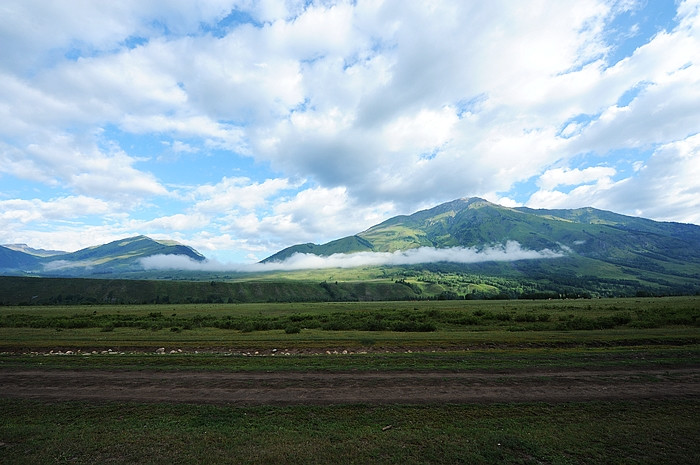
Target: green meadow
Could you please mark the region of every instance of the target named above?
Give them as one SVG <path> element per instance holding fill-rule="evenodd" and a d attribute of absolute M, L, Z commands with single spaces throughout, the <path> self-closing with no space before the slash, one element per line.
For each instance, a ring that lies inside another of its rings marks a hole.
<path fill-rule="evenodd" d="M 324 371 L 332 372 L 509 371 L 533 368 L 588 370 L 697 368 L 700 364 L 700 298 L 694 297 L 620 299 L 302 303 L 34 306 L 0 307 L 0 371 L 36 369 L 49 370 L 235 371 L 242 372 Z M 700 429 L 700 399 L 690 398 L 547 403 L 450 404 L 419 405 L 249 406 L 119 402 L 51 401 L 0 397 L 0 463 L 430 463 L 597 464 L 601 463 L 674 464 L 697 463 L 697 433 Z"/>

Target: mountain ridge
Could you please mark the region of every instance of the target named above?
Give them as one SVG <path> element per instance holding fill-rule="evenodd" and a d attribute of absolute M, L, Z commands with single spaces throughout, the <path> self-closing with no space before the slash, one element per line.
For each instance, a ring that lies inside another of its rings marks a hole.
<path fill-rule="evenodd" d="M 26 274 L 59 276 L 63 275 L 70 276 L 104 274 L 141 270 L 140 259 L 155 255 L 184 255 L 196 261 L 204 261 L 205 257 L 193 248 L 171 240 L 159 241 L 143 235 L 139 235 L 113 241 L 109 243 L 89 247 L 73 252 L 66 252 L 55 255 L 37 255 L 12 249 L 6 246 L 0 246 L 0 270 L 8 274 Z"/>
<path fill-rule="evenodd" d="M 479 198 L 459 199 L 411 214 L 390 218 L 357 234 L 323 244 L 307 244 L 288 247 L 265 259 L 264 264 L 284 261 L 296 253 L 309 253 L 326 257 L 338 253 L 373 252 L 404 253 L 408 250 L 422 248 L 449 249 L 453 248 L 472 249 L 477 252 L 495 246 L 503 246 L 512 241 L 524 249 L 534 251 L 561 251 L 560 258 L 516 260 L 499 264 L 425 265 L 430 268 L 450 269 L 455 272 L 486 270 L 493 275 L 550 281 L 585 282 L 619 281 L 642 288 L 664 289 L 672 293 L 671 289 L 697 289 L 700 282 L 700 225 L 655 221 L 587 207 L 576 209 L 532 209 L 525 207 L 504 207 Z"/>
<path fill-rule="evenodd" d="M 0 275 L 76 277 L 100 277 L 142 279 L 236 280 L 241 279 L 310 279 L 323 281 L 326 276 L 352 276 L 356 280 L 396 280 L 413 279 L 413 285 L 427 289 L 439 281 L 452 280 L 463 284 L 442 289 L 463 294 L 479 287 L 480 276 L 490 276 L 492 289 L 498 288 L 500 280 L 507 280 L 513 295 L 539 291 L 602 295 L 632 295 L 638 291 L 659 295 L 700 293 L 700 225 L 655 221 L 587 207 L 576 209 L 533 209 L 525 207 L 504 207 L 477 197 L 458 199 L 410 214 L 389 218 L 358 233 L 321 244 L 297 244 L 281 250 L 261 261 L 272 266 L 260 266 L 248 271 L 236 271 L 236 267 L 214 271 L 207 267 L 180 270 L 145 268 L 143 258 L 163 255 L 183 255 L 196 262 L 204 262 L 206 258 L 191 247 L 169 240 L 154 240 L 146 236 L 135 236 L 57 256 L 41 257 L 0 246 Z M 309 260 L 313 267 L 291 268 L 288 262 L 274 266 L 297 254 L 324 257 L 338 255 L 344 259 L 358 252 L 366 252 L 352 259 L 352 265 L 343 268 L 363 267 L 351 273 L 324 272 L 323 269 L 339 267 L 338 261 Z M 441 253 L 429 253 L 420 256 L 421 260 L 380 261 L 377 257 L 416 255 L 442 248 Z M 316 267 L 317 271 L 295 273 L 289 270 L 310 269 Z M 370 264 L 361 265 L 363 257 L 370 257 Z"/>
<path fill-rule="evenodd" d="M 690 239 L 692 245 L 700 246 L 700 226 L 689 224 L 669 222 L 660 222 L 587 207 L 576 209 L 533 209 L 525 207 L 506 207 L 494 204 L 477 197 L 451 201 L 407 215 L 401 215 L 390 218 L 359 233 L 322 244 L 298 244 L 284 249 L 266 258 L 262 262 L 282 261 L 297 252 L 310 253 L 325 256 L 335 253 L 348 253 L 364 251 L 391 252 L 424 246 L 440 248 L 455 247 L 482 247 L 514 240 L 527 247 L 536 249 L 561 246 L 576 247 L 599 235 L 601 230 L 652 235 L 667 236 L 686 241 Z M 692 255 L 700 258 L 700 253 Z"/>

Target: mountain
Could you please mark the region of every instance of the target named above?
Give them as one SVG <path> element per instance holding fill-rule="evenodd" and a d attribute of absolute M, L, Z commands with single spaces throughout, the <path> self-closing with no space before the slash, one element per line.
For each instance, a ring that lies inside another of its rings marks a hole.
<path fill-rule="evenodd" d="M 591 208 L 548 210 L 499 206 L 479 198 L 456 200 L 408 215 L 396 216 L 358 233 L 323 244 L 300 244 L 289 247 L 265 259 L 265 263 L 280 262 L 298 253 L 322 256 L 345 254 L 326 265 L 336 267 L 292 272 L 272 267 L 261 273 L 232 271 L 145 270 L 141 259 L 158 255 L 182 255 L 199 262 L 206 259 L 193 248 L 172 241 L 154 240 L 145 236 L 137 236 L 73 252 L 47 256 L 47 251 L 35 250 L 23 245 L 0 246 L 0 275 L 64 277 L 99 277 L 141 279 L 173 279 L 214 282 L 219 280 L 302 281 L 319 284 L 331 300 L 366 295 L 359 287 L 351 292 L 342 287 L 349 283 L 391 284 L 392 292 L 371 296 L 375 300 L 401 295 L 405 298 L 463 298 L 577 296 L 606 296 L 700 294 L 700 226 L 695 225 L 654 221 Z M 395 262 L 381 261 L 388 256 L 402 258 Z M 353 265 L 338 265 L 349 256 Z M 367 253 L 352 258 L 357 251 Z M 394 292 L 396 285 L 403 294 Z"/>
<path fill-rule="evenodd" d="M 40 260 L 33 255 L 18 251 L 12 249 L 4 246 L 0 246 L 0 270 L 4 269 L 14 271 L 20 271 L 26 269 L 33 269 L 39 265 Z"/>
<path fill-rule="evenodd" d="M 35 249 L 30 247 L 26 244 L 4 244 L 1 246 L 16 251 L 39 257 L 46 257 L 66 254 L 68 252 L 55 250 Z"/>
<path fill-rule="evenodd" d="M 302 244 L 287 248 L 267 258 L 263 262 L 281 262 L 297 252 L 325 256 L 337 253 L 372 252 L 391 252 L 426 247 L 441 249 L 459 247 L 481 250 L 515 241 L 524 249 L 535 251 L 549 250 L 558 252 L 562 257 L 545 260 L 529 260 L 461 266 L 458 270 L 487 271 L 493 274 L 531 279 L 564 280 L 573 284 L 590 280 L 626 281 L 654 289 L 700 289 L 700 225 L 658 222 L 591 208 L 551 210 L 503 207 L 479 198 L 454 200 L 423 211 L 391 218 L 362 232 L 324 244 Z M 445 265 L 441 268 L 456 269 L 455 265 Z"/>
<path fill-rule="evenodd" d="M 7 247 L 0 247 L 0 271 L 6 274 L 32 274 L 56 276 L 80 276 L 135 271 L 142 270 L 140 259 L 155 255 L 184 255 L 196 261 L 202 261 L 206 258 L 192 248 L 173 241 L 154 240 L 146 236 L 135 236 L 106 244 L 87 248 L 70 253 L 63 253 L 59 255 L 38 256 L 34 254 L 11 249 Z"/>
<path fill-rule="evenodd" d="M 503 207 L 478 198 L 456 200 L 407 216 L 403 215 L 389 219 L 358 234 L 320 245 L 312 244 L 295 245 L 266 258 L 264 262 L 281 261 L 296 253 L 309 253 L 324 256 L 365 251 L 390 252 L 420 247 L 446 248 L 451 247 L 478 247 L 515 241 L 525 248 L 536 250 L 569 248 L 580 255 L 611 258 L 617 256 L 630 258 L 634 256 L 662 260 L 673 259 L 685 262 L 689 259 L 700 260 L 700 227 L 695 225 L 657 222 L 590 208 L 570 210 L 540 210 Z"/>

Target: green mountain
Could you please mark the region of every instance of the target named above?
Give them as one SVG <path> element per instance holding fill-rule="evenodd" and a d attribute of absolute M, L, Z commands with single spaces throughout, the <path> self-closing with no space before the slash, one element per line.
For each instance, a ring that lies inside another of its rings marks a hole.
<path fill-rule="evenodd" d="M 192 248 L 173 241 L 158 241 L 145 236 L 135 236 L 106 244 L 87 248 L 75 252 L 49 256 L 40 256 L 11 249 L 7 247 L 0 247 L 0 270 L 5 274 L 29 274 L 47 276 L 84 276 L 100 274 L 119 273 L 142 270 L 141 259 L 156 255 L 183 255 L 197 261 L 202 261 L 206 258 Z"/>
<path fill-rule="evenodd" d="M 523 279 L 535 279 L 563 283 L 585 289 L 589 282 L 620 281 L 639 288 L 665 292 L 686 292 L 700 289 L 700 225 L 660 222 L 589 208 L 566 210 L 541 210 L 503 207 L 478 198 L 460 199 L 409 215 L 391 218 L 358 234 L 320 245 L 306 244 L 289 247 L 267 258 L 264 262 L 282 261 L 299 252 L 327 256 L 337 253 L 373 252 L 392 252 L 427 247 L 440 249 L 456 247 L 471 248 L 477 251 L 515 241 L 524 249 L 535 251 L 549 250 L 559 252 L 560 257 L 537 260 L 519 260 L 474 264 L 430 264 L 428 268 L 463 272 L 467 271 Z"/>
<path fill-rule="evenodd" d="M 144 269 L 142 259 L 162 255 L 183 255 L 197 261 L 205 261 L 204 257 L 192 248 L 172 241 L 157 241 L 142 235 L 61 255 L 43 256 L 23 247 L 0 247 L 0 275 L 59 277 L 100 277 L 148 280 L 228 281 L 241 283 L 241 289 L 258 286 L 255 282 L 276 283 L 284 299 L 378 300 L 396 298 L 544 298 L 564 296 L 607 296 L 700 294 L 700 226 L 648 220 L 590 208 L 566 210 L 541 210 L 503 207 L 478 198 L 460 199 L 412 214 L 391 218 L 360 233 L 323 244 L 301 244 L 284 249 L 263 261 L 267 263 L 281 262 L 297 253 L 325 256 L 363 252 L 384 252 L 382 256 L 368 255 L 372 264 L 361 265 L 362 260 L 353 260 L 352 268 L 333 262 L 332 269 L 281 271 L 273 267 L 257 272 L 173 270 Z M 143 297 L 142 301 L 181 301 L 172 290 Z M 64 302 L 58 296 L 77 295 L 81 292 L 59 288 L 49 300 Z M 246 301 L 234 295 L 212 295 L 206 300 Z M 382 261 L 389 253 L 398 251 L 399 261 Z M 69 288 L 75 280 L 67 279 Z"/>

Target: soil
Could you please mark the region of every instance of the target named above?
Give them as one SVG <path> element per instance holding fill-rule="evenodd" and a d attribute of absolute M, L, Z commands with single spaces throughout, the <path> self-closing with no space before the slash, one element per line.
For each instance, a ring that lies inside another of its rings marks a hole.
<path fill-rule="evenodd" d="M 492 372 L 330 372 L 269 372 L 134 371 L 28 370 L 0 369 L 0 396 L 6 398 L 20 398 L 50 401 L 95 401 L 162 402 L 247 405 L 402 404 L 525 402 L 562 402 L 661 399 L 700 399 L 700 367 L 681 368 L 617 369 L 594 370 L 542 369 Z"/>

